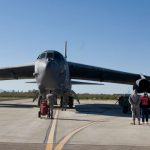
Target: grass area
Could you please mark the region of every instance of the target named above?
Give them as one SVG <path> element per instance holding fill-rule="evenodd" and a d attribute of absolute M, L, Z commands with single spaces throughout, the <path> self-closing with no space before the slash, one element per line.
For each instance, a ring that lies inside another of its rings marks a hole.
<path fill-rule="evenodd" d="M 33 98 L 37 96 L 38 92 L 35 90 L 31 91 L 25 92 L 16 91 L 14 91 L 8 92 L 9 91 L 4 91 L 0 93 L 0 97 L 1 97 L 5 98 L 3 97 L 9 98 L 7 97 L 12 98 Z M 79 99 L 83 100 L 81 99 L 86 100 L 90 99 L 97 100 L 112 100 L 119 99 L 117 98 L 121 95 L 119 94 L 93 94 L 85 93 L 83 94 L 77 94 L 79 98 Z"/>
<path fill-rule="evenodd" d="M 115 94 L 110 95 L 112 94 L 91 94 L 85 93 L 87 94 L 78 94 L 79 99 L 84 99 L 88 100 L 86 99 L 100 100 L 111 100 L 118 99 L 119 95 Z"/>
<path fill-rule="evenodd" d="M 22 92 L 18 92 L 14 91 L 10 92 L 5 91 L 0 93 L 0 97 L 6 98 L 4 97 L 9 98 L 7 97 L 12 98 L 31 98 L 35 97 L 37 93 L 34 91 Z"/>

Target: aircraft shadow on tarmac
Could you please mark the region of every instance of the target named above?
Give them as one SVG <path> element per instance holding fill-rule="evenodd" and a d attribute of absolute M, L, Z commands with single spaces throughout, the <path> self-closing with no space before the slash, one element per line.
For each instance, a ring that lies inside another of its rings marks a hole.
<path fill-rule="evenodd" d="M 119 105 L 111 104 L 79 104 L 81 105 L 77 105 L 76 104 L 75 109 L 78 113 L 89 114 L 100 115 L 113 116 L 124 117 L 128 117 L 132 115 L 130 113 L 126 114 L 123 114 L 122 111 L 121 107 Z"/>
<path fill-rule="evenodd" d="M 2 103 L 4 104 L 0 104 L 0 108 L 1 107 L 5 108 L 3 107 L 10 108 L 31 108 L 36 107 L 38 106 L 34 105 L 29 104 L 31 105 L 25 104 L 8 104 Z"/>

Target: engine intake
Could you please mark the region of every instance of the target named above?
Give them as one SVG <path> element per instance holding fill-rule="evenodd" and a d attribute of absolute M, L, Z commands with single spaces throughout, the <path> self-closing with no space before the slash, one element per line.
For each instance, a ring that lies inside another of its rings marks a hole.
<path fill-rule="evenodd" d="M 146 92 L 150 92 L 150 81 L 146 79 L 138 79 L 133 87 L 133 89 L 136 89 L 138 93 Z"/>

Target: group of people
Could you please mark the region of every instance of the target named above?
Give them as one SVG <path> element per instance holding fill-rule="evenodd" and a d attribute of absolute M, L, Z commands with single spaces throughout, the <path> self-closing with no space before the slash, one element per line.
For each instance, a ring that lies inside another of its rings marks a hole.
<path fill-rule="evenodd" d="M 134 90 L 133 94 L 131 94 L 129 98 L 129 102 L 131 105 L 132 118 L 133 120 L 132 124 L 136 125 L 135 124 L 135 119 L 137 118 L 139 126 L 140 124 L 140 119 L 142 115 L 142 123 L 144 124 L 146 120 L 147 125 L 148 123 L 148 109 L 150 105 L 150 101 L 147 93 L 145 92 L 143 96 L 141 96 L 137 94 L 137 90 Z M 53 119 L 53 113 L 54 103 L 56 99 L 55 93 L 54 93 L 50 91 L 46 96 L 46 98 L 48 101 L 49 108 L 50 112 L 50 118 Z M 64 95 L 62 99 L 62 110 L 66 110 L 67 104 L 68 96 L 65 92 Z"/>
<path fill-rule="evenodd" d="M 133 120 L 132 124 L 135 125 L 135 120 L 137 117 L 139 126 L 140 124 L 140 119 L 142 115 L 142 123 L 144 124 L 146 120 L 147 125 L 148 123 L 148 110 L 150 103 L 150 101 L 147 93 L 145 92 L 143 96 L 141 96 L 137 94 L 137 90 L 134 90 L 133 94 L 131 94 L 129 98 L 129 102 L 131 105 L 132 118 Z"/>

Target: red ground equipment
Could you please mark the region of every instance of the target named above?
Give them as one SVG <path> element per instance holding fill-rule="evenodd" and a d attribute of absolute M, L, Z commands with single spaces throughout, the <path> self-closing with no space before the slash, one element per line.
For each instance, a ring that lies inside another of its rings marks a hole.
<path fill-rule="evenodd" d="M 47 100 L 45 99 L 46 100 L 42 100 L 40 103 L 40 111 L 38 113 L 38 117 L 41 118 L 41 114 L 43 116 L 47 115 L 47 117 L 50 117 L 50 113 L 48 103 L 47 105 Z"/>

